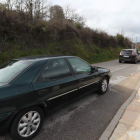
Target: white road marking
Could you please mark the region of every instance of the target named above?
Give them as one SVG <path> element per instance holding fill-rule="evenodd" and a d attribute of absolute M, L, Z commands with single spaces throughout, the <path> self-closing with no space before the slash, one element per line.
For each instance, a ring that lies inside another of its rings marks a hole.
<path fill-rule="evenodd" d="M 128 77 L 122 76 L 117 76 L 115 80 L 110 79 L 110 82 L 109 86 L 111 87 L 116 85 L 127 78 Z"/>
<path fill-rule="evenodd" d="M 133 66 L 131 65 L 117 69 L 114 71 L 112 71 L 112 73 L 120 70 L 128 67 Z"/>

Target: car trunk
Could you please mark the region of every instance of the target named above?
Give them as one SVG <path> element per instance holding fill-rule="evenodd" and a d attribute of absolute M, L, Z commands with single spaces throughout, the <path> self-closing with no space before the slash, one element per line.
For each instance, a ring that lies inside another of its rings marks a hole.
<path fill-rule="evenodd" d="M 129 59 L 134 59 L 134 52 L 131 51 L 133 50 L 122 50 L 120 54 L 120 59 L 126 60 Z"/>

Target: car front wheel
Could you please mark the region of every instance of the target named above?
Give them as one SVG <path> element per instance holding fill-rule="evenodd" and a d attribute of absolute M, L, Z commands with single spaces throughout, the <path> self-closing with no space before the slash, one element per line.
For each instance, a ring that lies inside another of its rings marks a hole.
<path fill-rule="evenodd" d="M 108 88 L 108 81 L 107 77 L 104 77 L 101 81 L 99 87 L 99 93 L 101 94 L 105 94 Z"/>
<path fill-rule="evenodd" d="M 11 135 L 14 140 L 29 140 L 33 138 L 39 131 L 40 130 L 43 123 L 44 117 L 44 115 L 42 109 L 38 107 L 31 107 L 33 108 L 26 109 L 19 113 L 15 119 L 11 127 Z"/>

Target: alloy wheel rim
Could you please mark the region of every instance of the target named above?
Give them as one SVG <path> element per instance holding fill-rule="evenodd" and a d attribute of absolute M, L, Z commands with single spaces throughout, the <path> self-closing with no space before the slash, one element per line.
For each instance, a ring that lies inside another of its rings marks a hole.
<path fill-rule="evenodd" d="M 104 93 L 107 89 L 108 84 L 106 79 L 105 78 L 102 82 L 102 90 Z"/>
<path fill-rule="evenodd" d="M 39 113 L 35 111 L 31 111 L 27 113 L 20 119 L 18 126 L 18 132 L 20 136 L 24 137 L 28 137 L 35 133 L 37 130 L 40 124 L 40 120 L 41 121 Z"/>

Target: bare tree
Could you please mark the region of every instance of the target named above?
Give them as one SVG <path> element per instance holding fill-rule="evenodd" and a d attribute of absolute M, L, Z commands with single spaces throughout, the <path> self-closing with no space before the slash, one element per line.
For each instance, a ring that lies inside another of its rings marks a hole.
<path fill-rule="evenodd" d="M 20 11 L 24 11 L 24 0 L 16 0 L 15 2 L 15 6 L 16 10 Z"/>
<path fill-rule="evenodd" d="M 44 0 L 6 0 L 5 4 L 7 9 L 10 10 L 22 11 L 28 13 L 30 15 L 31 21 L 36 22 L 36 21 L 46 19 L 48 16 L 50 4 L 49 6 L 48 1 Z"/>
<path fill-rule="evenodd" d="M 65 18 L 63 8 L 62 7 L 58 5 L 53 5 L 55 6 L 51 6 L 50 9 L 50 20 L 55 21 L 61 21 Z"/>
<path fill-rule="evenodd" d="M 49 7 L 50 6 L 46 4 L 48 4 L 47 1 L 43 0 L 25 0 L 24 2 L 25 8 L 24 6 L 25 11 L 29 13 L 32 20 L 37 21 L 38 20 L 42 20 L 47 17 Z"/>
<path fill-rule="evenodd" d="M 85 24 L 86 19 L 84 17 L 80 16 L 79 15 L 76 11 L 75 9 L 71 8 L 71 5 L 67 4 L 64 6 L 64 10 L 65 18 L 66 19 L 74 23 L 78 23 L 82 25 L 83 27 Z"/>
<path fill-rule="evenodd" d="M 64 11 L 65 17 L 66 19 L 70 19 L 71 17 L 72 10 L 70 5 L 68 4 L 67 3 L 64 7 Z"/>
<path fill-rule="evenodd" d="M 33 13 L 36 20 L 39 20 L 44 19 L 48 17 L 49 9 L 49 4 L 47 4 L 48 3 L 43 0 L 36 0 L 34 3 L 34 13 Z M 45 4 L 46 3 L 46 6 Z"/>
<path fill-rule="evenodd" d="M 0 11 L 2 11 L 6 9 L 6 5 L 2 3 L 0 3 Z"/>
<path fill-rule="evenodd" d="M 13 10 L 15 4 L 15 0 L 6 0 L 6 2 L 5 3 L 8 10 Z"/>

